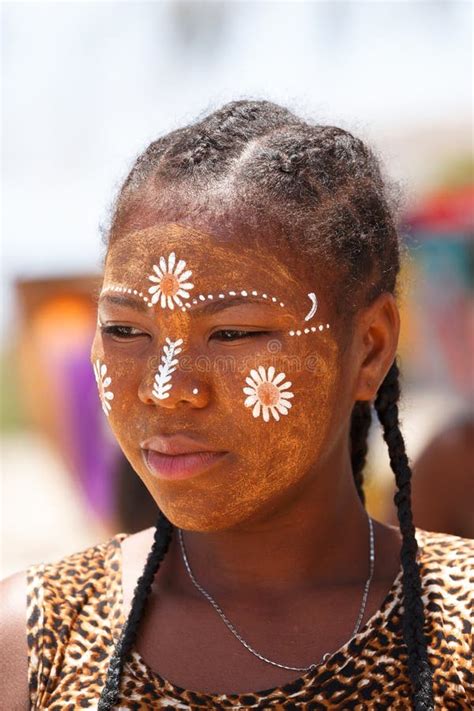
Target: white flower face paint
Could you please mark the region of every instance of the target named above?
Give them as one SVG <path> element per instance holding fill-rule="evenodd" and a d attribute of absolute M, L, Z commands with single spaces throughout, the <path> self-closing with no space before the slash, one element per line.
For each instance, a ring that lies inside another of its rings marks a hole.
<path fill-rule="evenodd" d="M 111 401 L 114 397 L 113 392 L 106 390 L 111 384 L 112 380 L 110 376 L 107 376 L 107 366 L 99 361 L 101 360 L 97 358 L 93 365 L 94 373 L 98 388 L 99 395 L 104 413 L 108 417 L 111 410 Z"/>
<path fill-rule="evenodd" d="M 171 381 L 171 375 L 176 369 L 179 360 L 175 356 L 179 354 L 182 350 L 179 346 L 183 343 L 183 339 L 179 339 L 173 342 L 166 336 L 166 344 L 163 348 L 164 353 L 161 357 L 162 362 L 158 367 L 158 372 L 155 376 L 153 389 L 152 393 L 155 398 L 162 400 L 169 397 L 169 391 L 172 387 Z"/>
<path fill-rule="evenodd" d="M 160 266 L 153 265 L 154 274 L 147 278 L 156 284 L 149 288 L 148 292 L 153 295 L 150 303 L 155 304 L 159 301 L 162 308 L 174 309 L 174 305 L 182 307 L 182 302 L 180 297 L 187 299 L 190 297 L 189 290 L 193 288 L 194 284 L 186 281 L 192 274 L 191 270 L 182 271 L 186 266 L 186 262 L 180 259 L 175 268 L 176 257 L 175 252 L 171 252 L 168 258 L 168 264 L 163 256 L 159 260 Z"/>
<path fill-rule="evenodd" d="M 248 386 L 243 388 L 243 392 L 248 396 L 243 403 L 247 407 L 252 407 L 252 413 L 254 418 L 259 417 L 262 413 L 263 420 L 267 422 L 270 420 L 270 413 L 277 422 L 280 418 L 280 414 L 287 415 L 289 409 L 292 405 L 289 399 L 295 397 L 291 391 L 286 392 L 292 383 L 289 381 L 282 383 L 285 379 L 286 375 L 282 372 L 275 376 L 275 368 L 271 365 L 266 372 L 264 366 L 259 366 L 258 371 L 253 368 L 250 372 L 250 376 L 245 379 Z"/>

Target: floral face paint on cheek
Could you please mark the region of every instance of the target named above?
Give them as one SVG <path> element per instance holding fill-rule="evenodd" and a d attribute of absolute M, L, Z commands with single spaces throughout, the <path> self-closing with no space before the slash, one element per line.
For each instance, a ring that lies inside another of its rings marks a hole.
<path fill-rule="evenodd" d="M 254 419 L 261 415 L 266 423 L 270 420 L 270 414 L 276 421 L 280 421 L 280 414 L 286 415 L 293 404 L 289 401 L 295 394 L 287 389 L 292 385 L 291 381 L 282 382 L 286 376 L 284 372 L 275 375 L 275 369 L 272 365 L 267 370 L 262 366 L 258 366 L 258 370 L 252 369 L 249 376 L 245 380 L 248 385 L 242 389 L 247 396 L 244 402 L 245 406 L 251 408 Z M 319 324 L 319 326 L 307 327 L 300 330 L 292 330 L 288 332 L 290 336 L 308 334 L 330 328 L 329 324 Z M 304 320 L 309 321 L 317 311 L 318 301 L 315 293 L 311 292 L 307 294 L 311 301 L 312 305 Z"/>
<path fill-rule="evenodd" d="M 108 418 L 111 410 L 111 402 L 114 397 L 114 393 L 106 388 L 109 388 L 112 382 L 112 378 L 107 375 L 107 367 L 105 363 L 101 363 L 100 359 L 96 359 L 93 365 L 94 373 L 97 385 L 103 411 Z"/>
<path fill-rule="evenodd" d="M 253 369 L 249 372 L 251 377 L 246 377 L 245 381 L 248 385 L 242 389 L 247 396 L 244 402 L 245 407 L 252 407 L 252 412 L 254 419 L 261 415 L 266 423 L 270 420 L 270 414 L 276 421 L 280 421 L 280 415 L 286 415 L 293 404 L 289 401 L 295 395 L 287 389 L 293 384 L 289 381 L 283 382 L 286 377 L 285 373 L 281 372 L 275 375 L 275 368 L 271 365 L 266 372 L 264 366 L 259 366 L 257 370 Z"/>
<path fill-rule="evenodd" d="M 163 400 L 169 397 L 169 391 L 172 387 L 171 380 L 171 374 L 175 371 L 179 361 L 175 356 L 179 354 L 182 350 L 179 346 L 183 343 L 183 339 L 179 339 L 172 341 L 166 336 L 166 343 L 163 347 L 164 355 L 161 356 L 162 363 L 158 367 L 158 371 L 154 379 L 154 384 L 152 394 L 156 399 Z"/>

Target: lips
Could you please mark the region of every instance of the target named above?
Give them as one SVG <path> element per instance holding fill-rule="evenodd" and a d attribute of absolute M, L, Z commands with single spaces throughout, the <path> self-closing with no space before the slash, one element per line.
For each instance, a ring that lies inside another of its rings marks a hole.
<path fill-rule="evenodd" d="M 229 453 L 224 451 L 216 451 L 206 443 L 198 441 L 185 435 L 174 435 L 172 436 L 156 436 L 144 441 L 141 445 L 143 458 L 150 473 L 158 478 L 174 480 L 185 479 L 203 473 L 220 462 Z"/>
<path fill-rule="evenodd" d="M 158 435 L 148 439 L 141 443 L 141 448 L 158 452 L 162 454 L 173 455 L 181 455 L 199 452 L 210 452 L 217 451 L 213 447 L 204 442 L 198 440 L 183 434 L 178 434 L 174 435 Z"/>

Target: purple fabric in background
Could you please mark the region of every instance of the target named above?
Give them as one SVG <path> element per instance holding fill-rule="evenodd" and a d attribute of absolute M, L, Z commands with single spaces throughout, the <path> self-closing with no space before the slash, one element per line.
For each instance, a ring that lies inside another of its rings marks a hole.
<path fill-rule="evenodd" d="M 69 425 L 76 476 L 84 493 L 88 508 L 95 516 L 107 518 L 113 514 L 116 506 L 116 480 L 115 475 L 122 453 L 110 429 L 105 415 L 102 410 L 92 366 L 90 362 L 90 345 L 87 348 L 69 352 L 63 364 L 63 373 L 64 395 L 66 399 L 66 410 L 69 414 Z"/>

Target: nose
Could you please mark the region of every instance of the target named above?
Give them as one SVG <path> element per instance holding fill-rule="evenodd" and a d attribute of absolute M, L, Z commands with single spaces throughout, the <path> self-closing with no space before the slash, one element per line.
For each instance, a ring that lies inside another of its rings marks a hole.
<path fill-rule="evenodd" d="M 138 396 L 143 403 L 173 409 L 186 403 L 198 408 L 204 407 L 209 403 L 210 388 L 208 383 L 203 380 L 202 372 L 198 378 L 192 367 L 184 367 L 184 362 L 180 361 L 180 357 L 182 342 L 167 339 L 158 357 L 151 359 L 140 382 Z"/>

